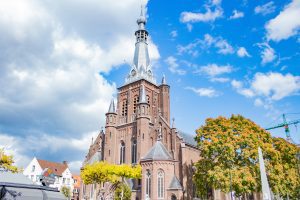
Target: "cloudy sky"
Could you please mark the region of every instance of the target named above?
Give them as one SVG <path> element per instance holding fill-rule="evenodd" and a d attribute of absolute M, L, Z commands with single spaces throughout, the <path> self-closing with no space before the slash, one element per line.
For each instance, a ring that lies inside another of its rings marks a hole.
<path fill-rule="evenodd" d="M 105 115 L 111 98 L 117 95 L 117 87 L 122 85 L 132 62 L 134 47 L 134 32 L 137 27 L 135 22 L 140 12 L 141 0 L 126 0 L 115 2 L 107 0 L 67 0 L 61 1 L 43 0 L 0 0 L 0 145 L 15 156 L 18 165 L 25 167 L 34 156 L 55 161 L 68 160 L 73 171 L 78 171 L 91 142 L 104 124 Z M 216 117 L 220 115 L 242 114 L 265 128 L 282 122 L 280 115 L 284 113 L 300 113 L 300 107 L 300 20 L 300 0 L 278 1 L 214 0 L 201 1 L 197 0 L 154 1 L 146 2 L 148 21 L 147 28 L 150 34 L 150 54 L 155 74 L 158 82 L 164 73 L 171 88 L 171 114 L 178 128 L 191 134 L 209 117 Z M 292 125 L 291 132 L 294 141 L 300 143 L 300 131 Z M 275 136 L 284 137 L 284 129 L 278 129 L 271 132 Z M 288 120 L 300 119 L 300 114 L 287 114 Z"/>

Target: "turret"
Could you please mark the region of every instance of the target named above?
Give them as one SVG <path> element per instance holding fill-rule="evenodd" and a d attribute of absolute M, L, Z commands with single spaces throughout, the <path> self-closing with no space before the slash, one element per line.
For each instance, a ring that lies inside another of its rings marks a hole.
<path fill-rule="evenodd" d="M 162 117 L 169 123 L 170 123 L 170 86 L 167 84 L 165 75 L 163 75 L 162 81 L 160 87 L 159 85 L 160 93 L 160 109 Z"/>
<path fill-rule="evenodd" d="M 106 114 L 106 127 L 111 126 L 115 126 L 117 121 L 117 114 L 115 105 L 114 100 L 115 99 L 112 99 L 107 113 Z"/>

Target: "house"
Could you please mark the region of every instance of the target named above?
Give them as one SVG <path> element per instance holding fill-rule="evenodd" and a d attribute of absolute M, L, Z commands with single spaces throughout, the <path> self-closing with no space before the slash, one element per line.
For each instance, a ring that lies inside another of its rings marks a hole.
<path fill-rule="evenodd" d="M 24 168 L 23 174 L 36 184 L 38 185 L 42 185 L 41 178 L 46 176 L 47 177 L 51 177 L 48 179 L 53 179 L 53 180 L 49 185 L 49 187 L 61 189 L 61 187 L 65 186 L 71 189 L 69 190 L 73 192 L 74 182 L 71 172 L 66 161 L 60 163 L 44 160 L 38 159 L 34 157 L 33 159 L 25 169 Z"/>
<path fill-rule="evenodd" d="M 72 194 L 72 198 L 70 199 L 75 200 L 79 200 L 81 183 L 81 177 L 78 175 L 73 175 L 73 177 L 72 177 L 74 182 Z"/>

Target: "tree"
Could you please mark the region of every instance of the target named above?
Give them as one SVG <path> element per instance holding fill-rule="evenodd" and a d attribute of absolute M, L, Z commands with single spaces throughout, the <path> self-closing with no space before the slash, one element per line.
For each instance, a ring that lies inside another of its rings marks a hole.
<path fill-rule="evenodd" d="M 133 166 L 124 164 L 122 165 L 116 165 L 101 161 L 102 162 L 96 162 L 90 165 L 85 165 L 81 172 L 81 177 L 85 185 L 86 184 L 93 184 L 95 183 L 100 184 L 104 182 L 110 182 L 116 185 L 117 187 L 117 191 L 122 191 L 120 192 L 116 192 L 115 195 L 121 195 L 116 197 L 115 198 L 120 197 L 124 200 L 127 199 L 127 195 L 129 194 L 127 190 L 129 189 L 130 193 L 130 197 L 131 196 L 131 192 L 129 187 L 125 187 L 124 178 L 138 179 L 141 178 L 141 173 L 142 169 L 140 165 Z"/>
<path fill-rule="evenodd" d="M 5 154 L 4 149 L 0 149 L 0 168 L 3 168 L 4 169 L 12 172 L 15 173 L 20 171 L 17 167 L 13 165 L 14 163 L 13 157 L 14 156 Z"/>
<path fill-rule="evenodd" d="M 289 143 L 283 139 L 276 138 L 272 138 L 269 132 L 260 127 L 250 120 L 238 115 L 233 115 L 229 118 L 219 117 L 215 119 L 207 118 L 205 125 L 201 126 L 196 132 L 197 133 L 196 140 L 201 152 L 200 155 L 201 159 L 196 164 L 196 172 L 194 178 L 200 196 L 206 196 L 210 188 L 219 189 L 226 193 L 232 189 L 237 196 L 250 194 L 261 190 L 259 165 L 258 160 L 258 147 L 262 148 L 271 189 L 274 193 L 284 197 L 288 195 L 292 198 L 296 198 L 296 188 L 299 188 L 300 183 L 300 179 L 297 173 L 297 162 L 295 157 L 296 153 L 300 149 L 295 145 Z"/>
<path fill-rule="evenodd" d="M 61 188 L 61 192 L 68 200 L 71 196 L 71 192 L 70 188 L 66 186 L 62 186 Z"/>
<path fill-rule="evenodd" d="M 92 184 L 96 183 L 100 184 L 104 182 L 110 182 L 114 183 L 122 180 L 120 179 L 123 178 L 131 178 L 136 179 L 141 178 L 141 166 L 139 165 L 133 166 L 124 164 L 122 165 L 116 165 L 110 164 L 106 162 L 100 161 L 102 162 L 96 162 L 90 165 L 85 165 L 81 172 L 81 177 L 85 185 L 86 184 Z"/>
<path fill-rule="evenodd" d="M 116 188 L 115 192 L 115 196 L 114 199 L 117 200 L 130 200 L 131 198 L 131 191 L 130 189 L 126 184 L 122 183 Z M 123 198 L 121 198 L 122 194 L 123 191 Z"/>

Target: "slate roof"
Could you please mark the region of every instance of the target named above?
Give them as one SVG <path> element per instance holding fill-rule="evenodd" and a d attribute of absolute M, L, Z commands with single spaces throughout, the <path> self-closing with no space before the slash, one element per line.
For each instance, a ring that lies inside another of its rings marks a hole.
<path fill-rule="evenodd" d="M 11 173 L 11 172 L 0 169 L 0 199 L 11 199 L 34 200 L 66 200 L 66 199 L 63 194 L 59 192 L 57 188 L 52 188 L 44 186 L 38 185 L 33 184 L 33 182 L 29 180 L 26 176 L 20 173 Z"/>
<path fill-rule="evenodd" d="M 197 144 L 195 140 L 193 135 L 185 133 L 179 130 L 178 131 L 179 136 L 180 136 L 182 137 L 184 142 L 193 146 L 197 146 Z"/>
<path fill-rule="evenodd" d="M 180 189 L 181 191 L 182 187 L 179 181 L 175 175 L 174 175 L 172 179 L 168 189 Z"/>
<path fill-rule="evenodd" d="M 38 162 L 43 170 L 47 168 L 52 170 L 52 173 L 59 176 L 62 176 L 62 174 L 68 167 L 68 165 L 63 163 L 58 163 L 45 160 L 37 159 Z"/>
<path fill-rule="evenodd" d="M 156 143 L 154 145 L 148 152 L 141 160 L 143 161 L 148 160 L 173 160 L 172 156 L 170 155 L 168 151 L 162 143 L 161 141 L 156 141 Z"/>

